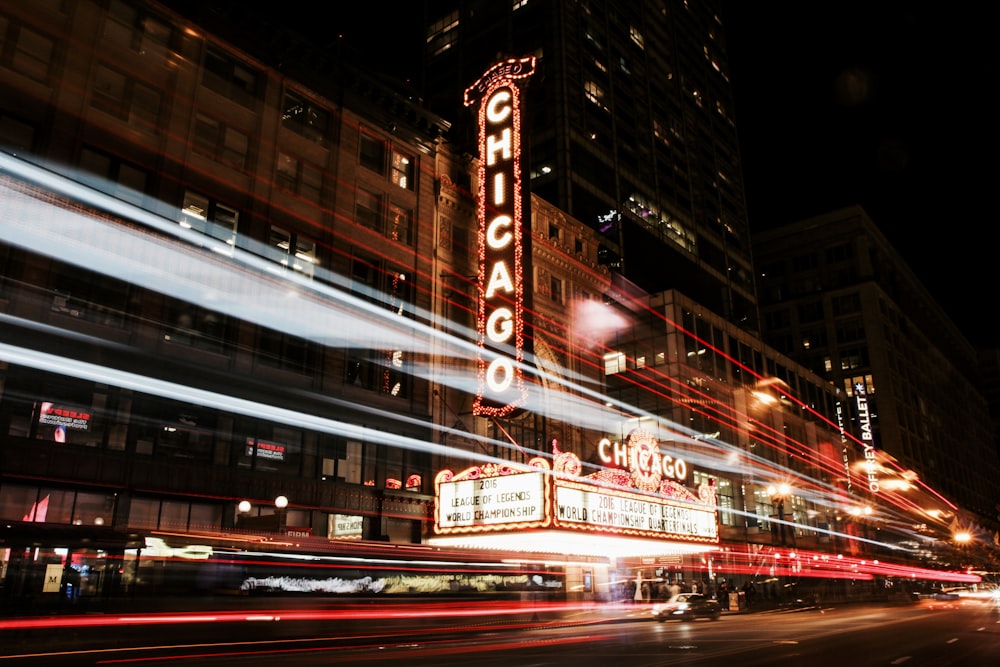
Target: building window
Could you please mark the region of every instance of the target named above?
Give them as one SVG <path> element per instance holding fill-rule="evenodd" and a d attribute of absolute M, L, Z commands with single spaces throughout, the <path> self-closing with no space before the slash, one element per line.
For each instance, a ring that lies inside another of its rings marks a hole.
<path fill-rule="evenodd" d="M 116 496 L 112 493 L 88 493 L 44 487 L 10 484 L 5 484 L 0 490 L 0 518 L 10 520 L 40 523 L 49 523 L 70 524 L 83 526 L 113 525 L 116 505 Z"/>
<path fill-rule="evenodd" d="M 551 297 L 554 302 L 563 303 L 564 299 L 563 292 L 563 282 L 561 279 L 554 277 L 550 277 L 550 283 Z"/>
<path fill-rule="evenodd" d="M 842 350 L 840 354 L 840 370 L 845 371 L 854 370 L 870 366 L 867 348 L 851 348 L 853 349 Z"/>
<path fill-rule="evenodd" d="M 413 215 L 412 210 L 395 204 L 390 203 L 388 207 L 388 214 L 386 236 L 391 239 L 407 245 L 412 244 L 412 229 Z"/>
<path fill-rule="evenodd" d="M 106 445 L 108 449 L 121 450 L 124 425 L 117 421 L 127 419 L 127 400 L 121 397 L 129 392 L 86 381 L 82 381 L 33 369 L 24 369 L 20 375 L 9 371 L 5 378 L 6 389 L 4 399 L 8 422 L 6 435 L 85 447 L 98 448 Z"/>
<path fill-rule="evenodd" d="M 299 474 L 306 437 L 304 432 L 298 429 L 267 422 L 246 424 L 247 435 L 243 437 L 243 447 L 239 461 L 240 467 L 251 467 L 255 470 L 291 474 Z"/>
<path fill-rule="evenodd" d="M 322 172 L 318 167 L 308 162 L 300 160 L 286 153 L 278 152 L 276 160 L 276 182 L 280 187 L 297 194 L 312 202 L 320 202 L 322 182 Z"/>
<path fill-rule="evenodd" d="M 285 91 L 284 104 L 282 119 L 283 126 L 318 143 L 323 142 L 327 134 L 330 123 L 330 115 L 328 111 L 310 102 L 305 98 L 291 91 Z"/>
<path fill-rule="evenodd" d="M 28 152 L 34 149 L 36 130 L 34 125 L 23 120 L 4 113 L 0 112 L 0 144 L 15 153 Z M 2 27 L 0 27 L 0 34 L 2 34 Z"/>
<path fill-rule="evenodd" d="M 405 190 L 414 190 L 414 160 L 409 156 L 394 150 L 391 153 L 391 161 L 390 178 L 392 183 Z"/>
<path fill-rule="evenodd" d="M 310 278 L 314 275 L 315 266 L 318 265 L 317 246 L 316 241 L 305 235 L 272 225 L 269 229 L 269 239 L 268 248 L 269 258 L 285 267 L 289 268 Z"/>
<path fill-rule="evenodd" d="M 626 368 L 626 357 L 624 353 L 620 352 L 612 352 L 604 354 L 605 375 L 610 375 L 625 372 Z"/>
<path fill-rule="evenodd" d="M 795 256 L 792 260 L 792 265 L 793 271 L 798 272 L 806 271 L 814 269 L 818 266 L 818 258 L 816 254 L 811 252 Z"/>
<path fill-rule="evenodd" d="M 126 322 L 133 288 L 128 283 L 67 264 L 58 264 L 55 270 L 55 279 L 54 292 L 51 311 L 82 320 L 116 328 L 123 328 Z"/>
<path fill-rule="evenodd" d="M 385 163 L 386 147 L 385 143 L 376 137 L 364 133 L 360 134 L 360 148 L 359 163 L 366 168 L 383 175 L 385 174 Z"/>
<path fill-rule="evenodd" d="M 44 82 L 48 79 L 54 48 L 53 40 L 25 27 L 12 24 L 8 25 L 0 24 L 0 36 L 5 37 L 12 43 L 13 49 L 10 58 L 10 66 L 12 70 L 35 80 Z M 14 33 L 9 37 L 3 35 L 3 27 Z"/>
<path fill-rule="evenodd" d="M 180 459 L 193 462 L 208 463 L 212 462 L 216 431 L 216 412 L 201 406 L 157 399 L 148 399 L 149 403 L 142 405 L 137 409 L 149 417 L 140 421 L 140 432 L 136 444 L 136 453 L 151 455 L 160 458 Z"/>
<path fill-rule="evenodd" d="M 861 302 L 860 295 L 856 292 L 833 297 L 831 301 L 834 316 L 838 316 L 861 312 Z"/>
<path fill-rule="evenodd" d="M 310 373 L 315 369 L 317 356 L 315 343 L 283 332 L 261 327 L 259 337 L 258 354 L 261 361 L 268 365 L 299 373 Z"/>
<path fill-rule="evenodd" d="M 604 91 L 595 81 L 587 81 L 585 84 L 585 95 L 588 100 L 607 112 L 608 110 L 604 102 Z"/>
<path fill-rule="evenodd" d="M 644 48 L 644 39 L 640 31 L 634 26 L 630 26 L 630 37 L 635 44 L 641 48 Z"/>
<path fill-rule="evenodd" d="M 356 222 L 375 231 L 382 232 L 382 199 L 379 195 L 359 187 L 357 188 L 356 213 Z"/>
<path fill-rule="evenodd" d="M 121 0 L 111 0 L 104 26 L 103 36 L 107 41 L 124 47 L 144 56 L 165 56 L 173 37 L 172 30 L 168 22 Z"/>
<path fill-rule="evenodd" d="M 247 65 L 233 58 L 219 49 L 209 45 L 206 51 L 202 84 L 211 90 L 247 108 L 251 108 L 257 98 L 260 78 L 259 74 Z"/>
<path fill-rule="evenodd" d="M 825 251 L 825 255 L 827 262 L 833 263 L 847 261 L 853 259 L 853 246 L 850 242 L 846 242 L 827 248 Z"/>
<path fill-rule="evenodd" d="M 96 70 L 92 103 L 94 107 L 119 119 L 140 130 L 152 133 L 157 127 L 160 113 L 161 99 L 159 92 L 100 63 Z"/>
<path fill-rule="evenodd" d="M 119 199 L 141 206 L 145 205 L 145 194 L 149 177 L 147 172 L 116 157 L 90 147 L 84 147 L 81 152 L 80 165 L 82 169 L 81 180 L 96 189 Z"/>
<path fill-rule="evenodd" d="M 818 301 L 799 305 L 797 309 L 799 323 L 808 323 L 820 321 L 824 318 L 824 310 L 822 302 Z"/>
<path fill-rule="evenodd" d="M 459 12 L 455 10 L 430 25 L 427 30 L 426 43 L 429 51 L 432 55 L 436 56 L 453 47 L 458 38 L 459 16 Z"/>
<path fill-rule="evenodd" d="M 170 305 L 168 314 L 169 325 L 164 334 L 164 340 L 170 343 L 183 345 L 219 353 L 225 353 L 232 349 L 234 336 L 232 321 L 225 314 L 175 299 Z"/>
<path fill-rule="evenodd" d="M 866 374 L 862 376 L 845 377 L 843 380 L 846 395 L 852 399 L 855 394 L 855 387 L 858 383 L 865 387 L 865 394 L 869 396 L 875 394 L 875 391 L 871 374 Z"/>
<path fill-rule="evenodd" d="M 182 227 L 199 232 L 205 237 L 203 244 L 207 245 L 214 251 L 231 256 L 236 243 L 237 228 L 239 212 L 235 209 L 198 193 L 186 191 L 179 222 Z"/>
<path fill-rule="evenodd" d="M 346 377 L 346 383 L 393 397 L 409 397 L 411 365 L 406 351 L 389 347 L 374 347 L 370 349 L 351 350 L 348 355 Z M 352 292 L 385 308 L 397 317 L 412 317 L 412 286 L 406 275 L 399 271 L 386 269 L 379 262 L 359 257 L 352 261 Z"/>
<path fill-rule="evenodd" d="M 246 134 L 219 121 L 198 112 L 195 119 L 194 139 L 193 143 L 195 151 L 242 170 L 246 167 L 249 148 L 249 139 Z"/>
<path fill-rule="evenodd" d="M 854 319 L 848 321 L 838 322 L 836 326 L 836 339 L 838 344 L 841 344 L 865 340 L 865 332 L 862 320 L 858 319 Z"/>
<path fill-rule="evenodd" d="M 771 331 L 788 328 L 791 324 L 790 315 L 789 310 L 783 309 L 767 312 L 765 313 L 764 317 L 767 329 Z"/>

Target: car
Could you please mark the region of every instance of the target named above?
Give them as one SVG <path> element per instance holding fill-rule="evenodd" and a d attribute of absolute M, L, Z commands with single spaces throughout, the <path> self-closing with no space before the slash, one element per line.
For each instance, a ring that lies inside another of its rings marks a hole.
<path fill-rule="evenodd" d="M 659 622 L 671 619 L 676 619 L 684 621 L 690 621 L 700 618 L 707 618 L 714 621 L 719 619 L 722 614 L 722 608 L 718 601 L 703 594 L 695 593 L 682 593 L 672 597 L 667 602 L 654 604 L 650 612 L 652 617 Z"/>

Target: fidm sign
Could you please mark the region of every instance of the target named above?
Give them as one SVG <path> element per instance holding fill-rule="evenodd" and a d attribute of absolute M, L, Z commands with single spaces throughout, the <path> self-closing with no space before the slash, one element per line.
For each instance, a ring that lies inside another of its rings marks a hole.
<path fill-rule="evenodd" d="M 473 411 L 478 415 L 500 417 L 511 415 L 523 408 L 527 394 L 521 367 L 530 343 L 525 333 L 526 294 L 525 283 L 530 255 L 530 233 L 525 233 L 522 226 L 530 220 L 529 204 L 530 197 L 523 179 L 521 138 L 522 98 L 521 84 L 534 72 L 534 56 L 521 59 L 512 59 L 492 67 L 472 86 L 465 91 L 464 102 L 466 106 L 478 105 L 479 150 L 478 231 L 479 265 L 478 275 L 479 301 L 477 325 L 479 334 L 478 389 Z"/>

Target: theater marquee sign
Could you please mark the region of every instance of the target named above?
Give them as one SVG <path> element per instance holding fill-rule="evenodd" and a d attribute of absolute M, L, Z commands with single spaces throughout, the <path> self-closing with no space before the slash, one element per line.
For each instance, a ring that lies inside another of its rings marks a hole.
<path fill-rule="evenodd" d="M 630 455 L 630 470 L 608 468 L 582 477 L 579 457 L 556 450 L 553 460 L 537 457 L 524 466 L 489 464 L 470 468 L 456 474 L 449 470 L 440 471 L 435 481 L 436 493 L 434 532 L 439 535 L 496 533 L 541 529 L 709 544 L 716 544 L 719 539 L 715 488 L 705 484 L 694 493 L 674 479 L 659 479 L 655 490 L 647 484 L 649 469 L 658 472 L 670 467 L 663 462 L 680 460 L 660 455 L 655 439 L 642 431 L 631 434 L 628 444 L 641 443 L 641 455 Z M 603 440 L 598 448 L 607 451 L 610 446 Z M 632 469 L 637 465 L 645 465 L 646 473 Z"/>
<path fill-rule="evenodd" d="M 530 338 L 525 333 L 528 294 L 524 286 L 530 259 L 530 233 L 525 233 L 523 227 L 530 219 L 530 195 L 524 183 L 521 140 L 522 84 L 534 71 L 534 56 L 499 63 L 485 72 L 479 80 L 465 91 L 464 102 L 466 106 L 478 105 L 479 159 L 477 204 L 479 225 L 478 232 L 479 264 L 478 274 L 479 300 L 477 324 L 479 337 L 478 390 L 473 409 L 475 414 L 491 417 L 501 417 L 514 414 L 523 408 L 527 394 L 521 366 L 530 345 Z"/>

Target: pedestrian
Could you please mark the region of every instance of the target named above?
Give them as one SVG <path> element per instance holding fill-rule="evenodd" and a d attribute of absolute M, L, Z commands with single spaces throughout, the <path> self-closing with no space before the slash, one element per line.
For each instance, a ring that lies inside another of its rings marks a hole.
<path fill-rule="evenodd" d="M 723 582 L 719 585 L 718 592 L 718 598 L 721 605 L 723 609 L 729 609 L 729 590 L 727 582 Z"/>
<path fill-rule="evenodd" d="M 77 570 L 67 563 L 64 570 L 62 581 L 64 594 L 69 603 L 75 605 L 79 597 L 80 591 L 81 576 Z"/>

